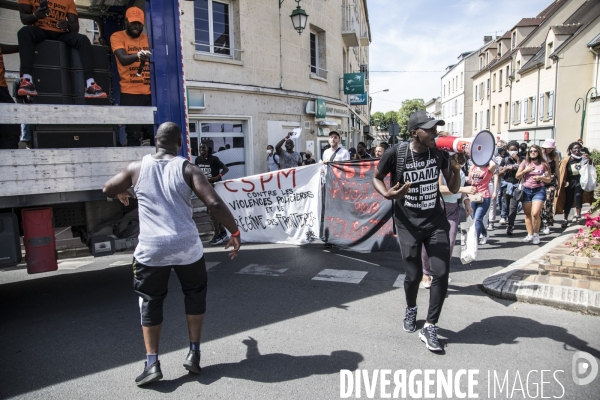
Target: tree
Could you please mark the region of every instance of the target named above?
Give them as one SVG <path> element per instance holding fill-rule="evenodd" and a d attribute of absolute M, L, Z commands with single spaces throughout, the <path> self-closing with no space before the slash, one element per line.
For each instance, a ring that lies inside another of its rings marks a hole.
<path fill-rule="evenodd" d="M 380 131 L 383 130 L 387 129 L 387 126 L 384 113 L 379 111 L 372 114 L 370 118 L 371 122 L 370 122 L 373 127 L 374 125 L 376 129 Z"/>
<path fill-rule="evenodd" d="M 408 130 L 408 121 L 411 113 L 418 110 L 425 110 L 425 105 L 423 99 L 410 99 L 402 102 L 402 106 L 397 114 L 397 121 L 399 125 L 399 133 L 403 140 L 407 140 L 410 138 L 410 134 Z"/>

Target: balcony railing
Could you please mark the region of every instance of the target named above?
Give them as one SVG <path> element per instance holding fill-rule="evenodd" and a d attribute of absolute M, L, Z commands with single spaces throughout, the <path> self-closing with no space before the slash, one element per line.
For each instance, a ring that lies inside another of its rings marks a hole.
<path fill-rule="evenodd" d="M 345 44 L 349 47 L 355 47 L 359 46 L 359 38 L 360 32 L 362 32 L 359 19 L 354 5 L 342 5 L 342 36 Z"/>

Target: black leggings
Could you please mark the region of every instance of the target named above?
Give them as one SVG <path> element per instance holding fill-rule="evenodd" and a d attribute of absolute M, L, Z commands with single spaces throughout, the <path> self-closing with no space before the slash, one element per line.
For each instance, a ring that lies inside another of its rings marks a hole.
<path fill-rule="evenodd" d="M 404 285 L 407 307 L 415 307 L 419 286 L 423 275 L 421 253 L 424 245 L 431 264 L 430 274 L 432 281 L 427 319 L 429 323 L 437 324 L 447 292 L 448 288 L 450 258 L 451 260 L 449 233 L 450 226 L 448 221 L 444 221 L 440 227 L 427 231 L 408 231 L 402 226 L 397 226 L 398 239 L 405 267 L 405 278 Z"/>
<path fill-rule="evenodd" d="M 34 50 L 35 45 L 46 40 L 55 40 L 65 42 L 68 46 L 76 48 L 79 52 L 84 74 L 85 80 L 93 78 L 92 46 L 88 37 L 84 35 L 74 32 L 58 32 L 45 30 L 33 25 L 29 25 L 21 28 L 18 32 L 18 39 L 20 60 L 22 72 L 33 76 Z"/>
<path fill-rule="evenodd" d="M 506 208 L 508 211 L 508 219 L 507 224 L 510 226 L 514 226 L 515 221 L 518 211 L 518 207 L 519 201 L 515 200 L 511 194 L 507 194 L 505 189 L 504 199 Z M 516 189 L 516 184 L 515 187 Z"/>
<path fill-rule="evenodd" d="M 568 219 L 569 214 L 575 202 L 575 208 L 580 209 L 582 208 L 582 204 L 583 190 L 578 181 L 576 185 L 566 187 L 565 190 L 566 196 L 566 200 L 565 205 L 563 209 L 564 211 L 565 219 Z"/>

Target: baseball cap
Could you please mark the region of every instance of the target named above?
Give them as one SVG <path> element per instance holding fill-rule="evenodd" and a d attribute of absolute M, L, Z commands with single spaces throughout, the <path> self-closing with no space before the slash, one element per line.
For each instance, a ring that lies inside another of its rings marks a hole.
<path fill-rule="evenodd" d="M 312 152 L 310 150 L 306 150 L 305 153 L 305 154 L 312 155 Z"/>
<path fill-rule="evenodd" d="M 131 23 L 132 22 L 139 22 L 143 24 L 144 24 L 144 14 L 142 10 L 140 8 L 136 7 L 130 7 L 126 12 L 125 16 L 127 20 Z"/>
<path fill-rule="evenodd" d="M 428 113 L 424 110 L 419 110 L 411 113 L 408 123 L 408 130 L 413 131 L 419 129 L 429 129 L 433 127 L 438 125 L 442 126 L 445 125 L 445 121 L 441 120 L 436 120 L 432 115 Z"/>
<path fill-rule="evenodd" d="M 329 137 L 330 136 L 333 134 L 337 135 L 339 139 L 341 137 L 339 133 L 336 131 L 330 131 L 329 133 Z"/>

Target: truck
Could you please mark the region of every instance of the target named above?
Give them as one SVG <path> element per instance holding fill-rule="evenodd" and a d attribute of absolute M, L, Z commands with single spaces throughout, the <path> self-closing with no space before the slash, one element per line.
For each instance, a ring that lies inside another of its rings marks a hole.
<path fill-rule="evenodd" d="M 22 215 L 24 211 L 42 208 L 51 208 L 54 228 L 70 228 L 75 238 L 79 237 L 95 256 L 106 255 L 136 246 L 138 233 L 137 204 L 133 200 L 127 208 L 117 200 L 107 199 L 102 192 L 102 185 L 129 163 L 153 152 L 153 147 L 86 146 L 85 138 L 91 138 L 95 129 L 117 130 L 118 126 L 128 124 L 152 124 L 155 132 L 160 124 L 167 121 L 174 122 L 182 128 L 183 147 L 178 155 L 190 159 L 190 139 L 186 108 L 185 80 L 182 59 L 180 16 L 180 4 L 178 0 L 78 0 L 76 4 L 79 17 L 93 20 L 98 25 L 99 43 L 107 45 L 111 34 L 122 29 L 126 9 L 135 5 L 145 10 L 145 27 L 152 55 L 149 64 L 153 107 L 134 107 L 118 106 L 120 92 L 115 57 L 110 54 L 112 81 L 110 97 L 115 105 L 55 104 L 0 104 L 0 124 L 26 124 L 34 126 L 50 135 L 66 135 L 76 143 L 83 143 L 82 147 L 41 148 L 10 150 L 0 150 L 0 214 L 18 220 L 19 235 L 23 235 Z M 0 0 L 0 8 L 18 10 L 17 0 Z"/>

